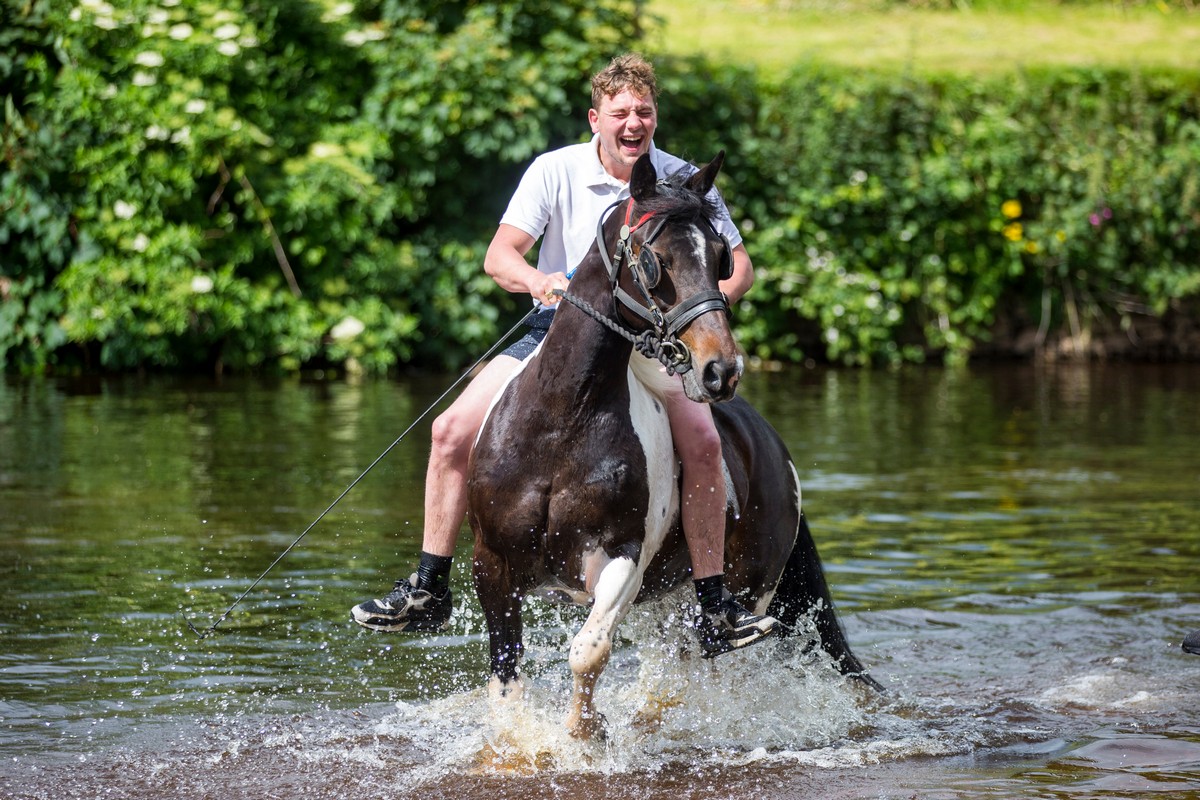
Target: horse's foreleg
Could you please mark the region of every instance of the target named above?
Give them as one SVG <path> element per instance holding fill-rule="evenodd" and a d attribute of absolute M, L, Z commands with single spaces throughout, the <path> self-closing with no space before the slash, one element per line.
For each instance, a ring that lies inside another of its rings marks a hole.
<path fill-rule="evenodd" d="M 609 660 L 616 626 L 625 615 L 636 597 L 642 583 L 642 573 L 633 557 L 622 556 L 598 566 L 598 574 L 589 574 L 586 579 L 589 586 L 594 584 L 592 609 L 583 627 L 573 639 L 569 659 L 574 678 L 574 688 L 571 708 L 567 721 L 568 732 L 576 738 L 591 738 L 602 732 L 603 722 L 594 705 L 594 692 L 600 676 Z"/>
<path fill-rule="evenodd" d="M 514 585 L 506 562 L 491 551 L 477 546 L 474 561 L 474 579 L 477 595 L 484 612 L 489 634 L 490 662 L 491 677 L 489 681 L 489 693 L 493 699 L 506 698 L 520 698 L 522 687 L 519 678 L 520 663 L 523 655 L 522 592 Z"/>

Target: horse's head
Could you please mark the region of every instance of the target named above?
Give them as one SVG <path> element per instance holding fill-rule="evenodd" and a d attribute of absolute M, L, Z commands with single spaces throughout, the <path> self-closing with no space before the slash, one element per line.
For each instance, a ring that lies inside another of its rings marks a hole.
<path fill-rule="evenodd" d="M 599 245 L 606 256 L 618 314 L 623 324 L 640 338 L 635 343 L 645 354 L 658 357 L 670 371 L 682 373 L 685 392 L 694 401 L 715 402 L 732 398 L 742 371 L 742 361 L 729 328 L 728 301 L 719 289 L 719 281 L 732 275 L 732 251 L 728 241 L 717 231 L 712 221 L 718 209 L 708 196 L 724 158 L 723 150 L 712 162 L 689 176 L 677 174 L 660 180 L 647 154 L 633 168 L 630 185 L 631 198 L 612 215 L 623 221 L 618 230 L 615 248 L 602 240 Z"/>

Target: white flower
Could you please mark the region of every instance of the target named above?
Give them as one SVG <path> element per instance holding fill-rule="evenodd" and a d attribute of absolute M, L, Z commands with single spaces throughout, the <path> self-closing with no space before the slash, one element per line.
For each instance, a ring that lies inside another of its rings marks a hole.
<path fill-rule="evenodd" d="M 191 281 L 190 287 L 193 293 L 204 294 L 212 291 L 214 284 L 212 278 L 206 275 L 195 275 Z"/>
<path fill-rule="evenodd" d="M 154 51 L 142 51 L 136 55 L 134 61 L 139 65 L 151 68 L 161 66 L 164 62 L 164 58 L 161 53 Z"/>
<path fill-rule="evenodd" d="M 353 46 L 360 46 L 369 41 L 375 41 L 382 40 L 385 36 L 384 31 L 374 28 L 348 31 L 343 35 L 343 41 L 347 44 Z"/>
<path fill-rule="evenodd" d="M 151 125 L 146 130 L 144 134 L 147 139 L 153 140 L 164 141 L 168 139 L 170 135 L 170 131 L 158 125 Z"/>
<path fill-rule="evenodd" d="M 240 32 L 240 27 L 232 23 L 227 23 L 216 29 L 213 33 L 214 38 L 221 40 L 228 40 L 236 38 Z"/>
<path fill-rule="evenodd" d="M 106 16 L 97 16 L 94 22 L 95 26 L 104 30 L 113 30 L 118 27 L 118 23 L 110 17 Z"/>
<path fill-rule="evenodd" d="M 207 107 L 207 102 L 202 99 L 192 99 L 187 102 L 185 106 L 185 112 L 192 114 L 199 114 L 204 112 Z"/>
<path fill-rule="evenodd" d="M 171 134 L 170 139 L 171 143 L 182 144 L 191 143 L 190 126 L 184 126 Z"/>
<path fill-rule="evenodd" d="M 311 154 L 314 158 L 323 159 L 335 157 L 340 155 L 342 151 L 338 145 L 324 142 L 316 142 L 311 147 Z"/>
<path fill-rule="evenodd" d="M 113 206 L 113 211 L 116 217 L 120 219 L 131 219 L 136 213 L 136 207 L 128 202 L 119 199 Z"/>
<path fill-rule="evenodd" d="M 150 10 L 147 16 L 147 21 L 152 24 L 159 25 L 165 24 L 169 19 L 169 14 L 165 10 L 156 8 Z"/>
<path fill-rule="evenodd" d="M 137 252 L 145 252 L 149 244 L 149 238 L 143 233 L 139 233 L 133 241 L 131 247 Z"/>
<path fill-rule="evenodd" d="M 218 44 L 217 48 L 218 52 L 225 56 L 232 57 L 238 55 L 240 48 L 237 43 L 230 41 L 223 41 Z"/>
<path fill-rule="evenodd" d="M 331 338 L 337 341 L 343 341 L 352 340 L 365 330 L 365 323 L 352 316 L 348 316 L 331 329 L 330 334 Z"/>
<path fill-rule="evenodd" d="M 193 27 L 189 24 L 185 23 L 181 23 L 171 27 L 168 32 L 170 38 L 180 41 L 186 40 L 191 37 L 194 31 Z"/>
<path fill-rule="evenodd" d="M 142 87 L 154 85 L 156 82 L 156 78 L 154 74 L 138 70 L 134 75 L 132 80 L 133 85 Z"/>
<path fill-rule="evenodd" d="M 79 21 L 82 17 L 82 13 L 81 8 L 75 7 L 70 11 L 69 16 L 70 21 Z"/>

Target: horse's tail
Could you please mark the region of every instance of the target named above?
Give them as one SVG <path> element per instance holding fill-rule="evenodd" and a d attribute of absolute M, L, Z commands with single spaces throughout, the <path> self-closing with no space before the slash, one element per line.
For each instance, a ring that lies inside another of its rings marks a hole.
<path fill-rule="evenodd" d="M 819 634 L 822 648 L 831 656 L 841 673 L 854 677 L 882 692 L 884 688 L 868 674 L 865 667 L 853 653 L 833 605 L 831 593 L 826 580 L 817 549 L 803 512 L 800 513 L 797 539 L 778 584 L 768 612 L 791 630 L 795 630 L 801 617 L 810 615 Z"/>

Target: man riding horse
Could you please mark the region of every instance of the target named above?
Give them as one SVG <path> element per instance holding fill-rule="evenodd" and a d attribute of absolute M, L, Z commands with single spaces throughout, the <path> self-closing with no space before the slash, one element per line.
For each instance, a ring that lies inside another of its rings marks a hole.
<path fill-rule="evenodd" d="M 529 321 L 530 332 L 487 365 L 433 425 L 431 453 L 427 471 L 422 551 L 417 571 L 411 578 L 399 580 L 386 596 L 361 603 L 351 610 L 355 623 L 377 631 L 435 631 L 448 626 L 452 605 L 449 576 L 457 539 L 468 505 L 467 468 L 471 449 L 495 395 L 546 335 L 560 292 L 568 287 L 568 271 L 580 262 L 594 243 L 597 219 L 615 201 L 628 197 L 633 164 L 647 153 L 660 177 L 694 167 L 654 146 L 653 139 L 657 124 L 657 89 L 653 67 L 638 55 L 628 54 L 616 58 L 592 79 L 592 107 L 587 114 L 594 137 L 587 143 L 568 146 L 539 157 L 528 169 L 510 202 L 485 256 L 484 268 L 507 291 L 529 293 L 541 309 Z M 697 626 L 703 656 L 711 657 L 763 640 L 778 624 L 773 617 L 754 614 L 740 604 L 724 586 L 726 497 L 721 446 L 709 405 L 688 399 L 676 375 L 664 400 L 682 476 L 682 524 L 701 613 Z M 733 304 L 753 285 L 753 266 L 727 210 L 714 188 L 711 193 L 720 210 L 715 225 L 731 246 L 732 263 L 719 288 Z M 538 265 L 532 268 L 524 257 L 540 238 Z"/>

